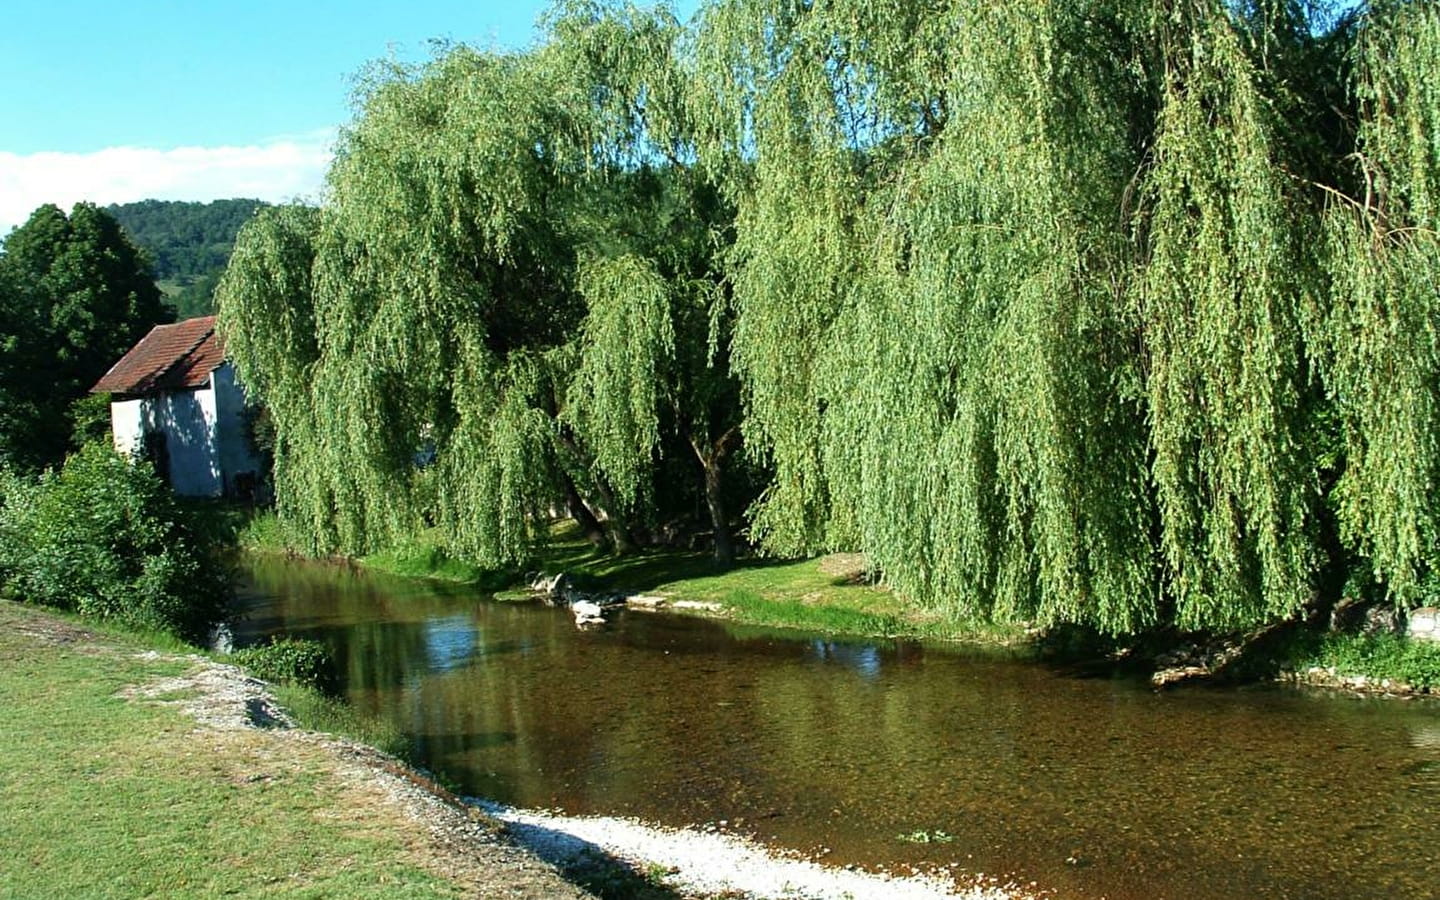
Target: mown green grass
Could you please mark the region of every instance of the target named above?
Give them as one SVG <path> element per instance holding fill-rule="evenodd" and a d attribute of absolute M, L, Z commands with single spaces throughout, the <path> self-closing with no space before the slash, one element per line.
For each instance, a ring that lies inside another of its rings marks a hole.
<path fill-rule="evenodd" d="M 195 723 L 176 708 L 119 697 L 122 688 L 182 672 L 189 663 L 137 656 L 144 644 L 109 635 L 103 643 L 119 647 L 107 652 L 88 639 L 51 643 L 25 633 L 54 616 L 0 601 L 0 848 L 0 896 L 9 898 L 182 896 L 399 897 L 456 897 L 458 889 L 406 861 L 405 847 L 383 825 L 349 814 L 336 798 L 343 787 L 318 759 L 275 755 L 253 734 L 195 733 Z"/>

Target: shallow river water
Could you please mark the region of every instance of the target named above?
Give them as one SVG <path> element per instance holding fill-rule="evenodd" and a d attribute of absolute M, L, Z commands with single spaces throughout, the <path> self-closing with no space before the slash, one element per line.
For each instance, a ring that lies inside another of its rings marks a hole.
<path fill-rule="evenodd" d="M 461 590 L 315 564 L 263 559 L 249 563 L 237 636 L 242 645 L 279 633 L 322 640 L 338 659 L 348 701 L 392 721 L 412 737 L 422 761 L 472 794 L 515 806 L 634 817 L 664 825 L 714 826 L 835 864 L 905 871 L 910 867 L 1007 876 L 1066 898 L 1213 900 L 1236 898 L 1440 898 L 1440 705 L 1427 701 L 1360 700 L 1271 687 L 1236 690 L 1184 689 L 1158 694 L 1136 681 L 1084 677 L 1001 656 L 906 642 L 868 642 L 748 628 L 681 616 L 624 611 L 601 630 L 578 631 L 566 611 L 495 601 Z"/>

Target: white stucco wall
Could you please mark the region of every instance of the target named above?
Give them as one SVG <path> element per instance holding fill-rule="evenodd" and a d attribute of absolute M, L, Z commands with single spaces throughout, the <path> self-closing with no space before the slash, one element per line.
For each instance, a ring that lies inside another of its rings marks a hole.
<path fill-rule="evenodd" d="M 244 424 L 244 393 L 234 376 L 234 369 L 228 362 L 212 373 L 208 387 L 192 390 L 162 393 L 151 397 L 114 402 L 110 405 L 115 449 L 132 456 L 143 454 L 147 432 L 163 432 L 168 453 L 170 482 L 177 494 L 188 496 L 218 496 L 234 489 L 236 476 L 259 473 L 259 463 L 251 454 Z"/>
<path fill-rule="evenodd" d="M 211 379 L 216 411 L 216 445 L 219 451 L 220 468 L 226 492 L 235 492 L 237 479 L 247 475 L 257 479 L 260 473 L 260 461 L 252 454 L 245 421 L 245 394 L 235 375 L 234 366 L 227 362 L 212 373 Z"/>
<path fill-rule="evenodd" d="M 148 401 L 141 399 L 117 401 L 111 403 L 112 434 L 115 449 L 120 453 L 133 457 L 140 453 L 147 414 L 145 407 Z"/>
<path fill-rule="evenodd" d="M 208 387 L 196 390 L 168 392 L 151 397 L 112 403 L 112 424 L 116 449 L 136 457 L 143 452 L 146 433 L 159 432 L 164 433 L 171 485 L 176 493 L 185 496 L 220 496 L 224 487 L 214 443 L 216 415 L 214 391 Z"/>

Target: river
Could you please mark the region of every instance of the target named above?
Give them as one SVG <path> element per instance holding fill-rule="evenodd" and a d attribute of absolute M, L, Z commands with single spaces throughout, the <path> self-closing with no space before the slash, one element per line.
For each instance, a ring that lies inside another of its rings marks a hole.
<path fill-rule="evenodd" d="M 903 641 L 866 641 L 744 627 L 697 618 L 625 610 L 600 629 L 579 631 L 566 611 L 490 599 L 465 590 L 313 563 L 258 558 L 247 563 L 236 635 L 242 646 L 278 633 L 323 641 L 338 659 L 345 698 L 362 711 L 391 720 L 413 739 L 420 761 L 471 794 L 514 806 L 633 817 L 661 825 L 709 827 L 741 834 L 836 865 L 990 873 L 1035 883 L 1058 897 L 1160 900 L 1416 898 L 1440 896 L 1440 704 L 1361 699 L 1269 686 L 1240 689 L 1187 688 L 1158 693 L 1131 679 L 1085 677 L 1000 654 Z"/>

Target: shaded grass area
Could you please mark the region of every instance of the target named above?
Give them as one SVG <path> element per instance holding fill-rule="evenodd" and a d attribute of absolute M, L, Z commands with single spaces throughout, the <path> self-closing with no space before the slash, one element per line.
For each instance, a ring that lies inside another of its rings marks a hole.
<path fill-rule="evenodd" d="M 241 549 L 253 552 L 265 552 L 286 553 L 292 550 L 287 541 L 284 530 L 278 517 L 273 510 L 253 510 L 245 515 L 235 529 L 235 542 Z"/>
<path fill-rule="evenodd" d="M 343 786 L 321 761 L 293 748 L 281 757 L 256 733 L 194 732 L 194 722 L 177 709 L 120 698 L 122 688 L 182 672 L 188 663 L 138 656 L 142 642 L 109 635 L 100 647 L 78 627 L 32 609 L 0 601 L 0 847 L 0 897 L 149 896 L 458 897 L 458 888 L 412 862 L 394 824 L 336 804 Z"/>

